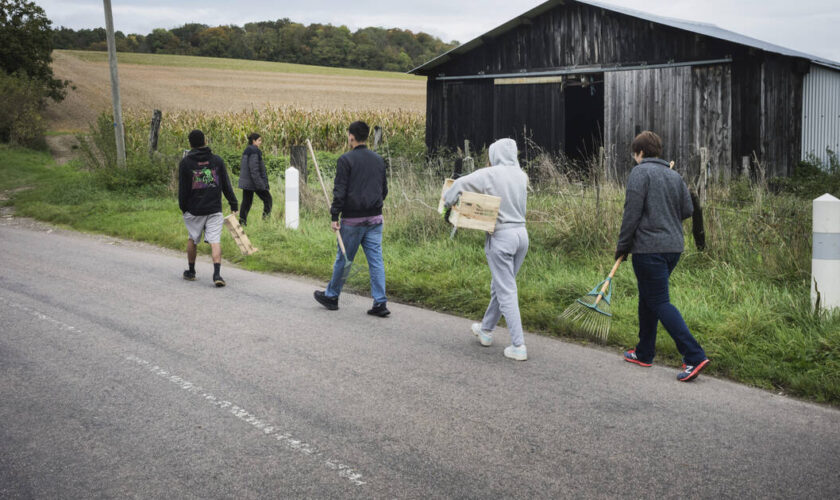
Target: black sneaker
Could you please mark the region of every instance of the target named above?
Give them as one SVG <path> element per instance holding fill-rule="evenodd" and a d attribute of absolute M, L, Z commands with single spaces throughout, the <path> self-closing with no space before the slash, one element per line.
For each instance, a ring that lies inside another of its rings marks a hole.
<path fill-rule="evenodd" d="M 240 218 L 239 220 L 240 226 L 245 227 L 247 226 L 247 221 L 243 219 Z"/>
<path fill-rule="evenodd" d="M 382 302 L 380 303 L 374 303 L 373 308 L 367 311 L 367 314 L 376 316 L 381 317 L 387 317 L 390 313 L 386 306 L 386 302 Z"/>
<path fill-rule="evenodd" d="M 323 291 L 315 291 L 314 296 L 315 300 L 329 310 L 338 310 L 338 297 L 327 297 Z"/>
<path fill-rule="evenodd" d="M 216 287 L 223 287 L 227 284 L 226 283 L 222 277 L 218 274 L 214 274 L 213 279 L 213 281 Z"/>
<path fill-rule="evenodd" d="M 196 279 L 196 273 L 195 271 L 185 270 L 183 273 L 183 278 L 186 280 L 191 281 L 195 281 Z"/>

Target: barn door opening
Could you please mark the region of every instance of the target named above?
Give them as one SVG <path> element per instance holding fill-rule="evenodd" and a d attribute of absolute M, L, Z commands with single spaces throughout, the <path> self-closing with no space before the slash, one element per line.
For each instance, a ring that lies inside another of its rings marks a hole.
<path fill-rule="evenodd" d="M 561 83 L 550 79 L 521 78 L 515 79 L 496 80 L 494 84 L 493 128 L 494 139 L 511 138 L 516 140 L 520 153 L 520 160 L 527 162 L 540 153 L 555 153 L 562 150 L 565 137 L 564 122 L 562 118 L 564 103 L 564 95 L 561 89 Z"/>
<path fill-rule="evenodd" d="M 576 160 L 585 161 L 597 155 L 599 147 L 603 144 L 604 102 L 604 81 L 603 74 L 593 74 L 576 81 L 572 81 L 564 87 L 565 99 L 565 110 L 562 118 L 565 122 L 565 130 L 564 151 L 569 158 Z"/>

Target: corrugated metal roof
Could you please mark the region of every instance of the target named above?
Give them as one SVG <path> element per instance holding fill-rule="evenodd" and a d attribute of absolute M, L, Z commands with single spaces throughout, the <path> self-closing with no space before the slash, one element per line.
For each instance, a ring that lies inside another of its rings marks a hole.
<path fill-rule="evenodd" d="M 724 29 L 712 24 L 671 18 L 590 0 L 549 0 L 486 33 L 435 58 L 416 68 L 412 69 L 409 73 L 425 73 L 459 55 L 466 53 L 483 44 L 485 39 L 497 37 L 523 24 L 549 10 L 569 2 L 575 2 L 634 17 L 648 21 L 672 27 L 781 55 L 806 59 L 816 64 L 840 71 L 840 63 L 766 42 Z"/>

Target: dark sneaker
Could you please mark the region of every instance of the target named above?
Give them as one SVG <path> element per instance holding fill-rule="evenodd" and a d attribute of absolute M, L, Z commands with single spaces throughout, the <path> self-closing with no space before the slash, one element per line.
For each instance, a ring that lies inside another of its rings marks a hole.
<path fill-rule="evenodd" d="M 635 353 L 635 349 L 630 349 L 624 353 L 624 360 L 628 362 L 637 364 L 644 367 L 651 367 L 653 363 L 647 363 L 639 360 Z"/>
<path fill-rule="evenodd" d="M 213 281 L 216 287 L 223 287 L 227 284 L 226 283 L 220 275 L 221 274 L 214 274 L 213 279 Z"/>
<path fill-rule="evenodd" d="M 247 226 L 247 221 L 242 219 L 239 220 L 240 226 L 245 227 Z"/>
<path fill-rule="evenodd" d="M 710 363 L 710 359 L 705 359 L 696 365 L 686 365 L 683 371 L 676 376 L 679 381 L 686 382 L 690 381 L 696 378 L 703 369 Z"/>
<path fill-rule="evenodd" d="M 315 300 L 329 310 L 338 310 L 338 297 L 327 297 L 324 291 L 315 291 L 314 296 Z"/>
<path fill-rule="evenodd" d="M 390 313 L 386 306 L 386 301 L 381 303 L 374 303 L 372 309 L 368 310 L 367 314 L 376 316 L 381 317 L 387 317 Z"/>
<path fill-rule="evenodd" d="M 191 281 L 195 281 L 196 279 L 196 273 L 195 271 L 185 270 L 183 273 L 183 278 L 186 280 Z"/>

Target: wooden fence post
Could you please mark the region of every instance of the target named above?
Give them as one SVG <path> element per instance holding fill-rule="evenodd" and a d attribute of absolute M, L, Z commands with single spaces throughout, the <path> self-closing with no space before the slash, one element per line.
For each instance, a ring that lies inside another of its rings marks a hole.
<path fill-rule="evenodd" d="M 377 151 L 381 142 L 383 135 L 383 129 L 379 126 L 377 124 L 374 128 L 374 134 L 373 151 Z"/>
<path fill-rule="evenodd" d="M 700 186 L 701 190 L 700 195 L 700 203 L 704 206 L 706 205 L 708 186 L 708 149 L 705 147 L 700 147 Z"/>
<path fill-rule="evenodd" d="M 300 145 L 292 145 L 290 152 L 290 166 L 295 167 L 300 173 L 301 182 L 306 183 L 308 180 L 307 155 L 306 146 Z"/>
<path fill-rule="evenodd" d="M 162 117 L 162 111 L 155 109 L 153 115 L 150 126 L 149 145 L 149 154 L 151 158 L 157 150 L 158 145 L 159 133 Z"/>
<path fill-rule="evenodd" d="M 593 172 L 596 189 L 596 217 L 600 218 L 600 197 L 602 177 L 605 167 L 605 150 L 603 146 L 599 147 L 598 162 Z"/>
<path fill-rule="evenodd" d="M 465 173 L 470 173 L 474 171 L 475 167 L 474 160 L 470 155 L 470 145 L 469 140 L 464 140 L 464 152 L 465 156 L 463 160 L 463 169 L 467 172 Z"/>

